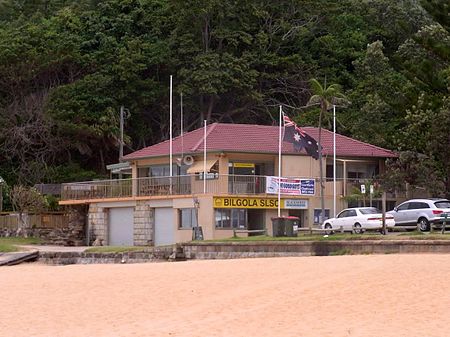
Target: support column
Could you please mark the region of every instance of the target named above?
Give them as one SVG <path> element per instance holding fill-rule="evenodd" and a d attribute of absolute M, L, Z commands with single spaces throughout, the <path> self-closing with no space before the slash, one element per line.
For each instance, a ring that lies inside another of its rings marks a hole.
<path fill-rule="evenodd" d="M 89 240 L 89 244 L 96 245 L 108 245 L 108 224 L 107 209 L 97 206 L 97 204 L 90 204 L 89 208 L 88 221 L 88 226 L 89 230 L 88 234 Z"/>
<path fill-rule="evenodd" d="M 153 245 L 154 241 L 153 239 L 154 217 L 154 209 L 149 206 L 145 201 L 137 201 L 135 208 L 134 215 L 134 231 L 133 235 L 134 239 L 134 246 L 144 246 Z"/>

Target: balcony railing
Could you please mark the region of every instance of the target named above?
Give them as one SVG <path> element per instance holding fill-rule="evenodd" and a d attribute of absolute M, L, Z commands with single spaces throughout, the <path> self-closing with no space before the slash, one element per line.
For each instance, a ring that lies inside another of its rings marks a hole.
<path fill-rule="evenodd" d="M 207 175 L 205 184 L 201 176 L 197 175 L 191 175 L 167 177 L 146 177 L 134 179 L 124 179 L 82 182 L 62 184 L 61 200 L 83 200 L 154 196 L 186 195 L 207 193 L 211 194 L 246 195 L 266 195 L 266 176 L 242 175 L 220 175 L 211 173 Z M 355 180 L 345 179 L 337 179 L 336 184 L 336 193 L 338 197 L 353 195 L 366 181 L 362 179 Z M 333 181 L 325 181 L 324 195 L 329 197 L 333 195 Z M 319 178 L 301 177 L 307 179 L 315 179 L 315 196 L 319 196 L 320 193 Z M 402 198 L 397 195 L 392 197 Z"/>

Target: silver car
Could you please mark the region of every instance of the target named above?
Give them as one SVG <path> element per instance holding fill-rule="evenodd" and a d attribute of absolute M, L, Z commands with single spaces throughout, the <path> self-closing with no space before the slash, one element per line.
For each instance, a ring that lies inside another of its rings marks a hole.
<path fill-rule="evenodd" d="M 443 219 L 440 214 L 450 212 L 450 201 L 446 199 L 412 199 L 402 203 L 387 213 L 393 215 L 395 220 L 395 224 L 399 226 L 409 226 L 418 225 L 421 231 L 428 231 L 430 228 L 430 223 L 442 225 Z"/>

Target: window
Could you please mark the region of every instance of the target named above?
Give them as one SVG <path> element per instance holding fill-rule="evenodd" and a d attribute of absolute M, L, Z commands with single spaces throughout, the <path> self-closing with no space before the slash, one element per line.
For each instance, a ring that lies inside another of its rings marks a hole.
<path fill-rule="evenodd" d="M 356 211 L 354 210 L 348 210 L 347 217 L 352 217 L 357 216 Z"/>
<path fill-rule="evenodd" d="M 322 209 L 314 209 L 314 223 L 318 224 L 320 220 L 321 210 Z M 330 217 L 330 211 L 329 209 L 325 209 L 325 217 L 324 215 L 323 220 L 329 219 Z"/>
<path fill-rule="evenodd" d="M 343 211 L 336 217 L 341 218 L 347 217 L 348 211 Z"/>
<path fill-rule="evenodd" d="M 411 203 L 403 203 L 405 204 L 400 204 L 402 205 L 398 206 L 397 210 L 399 211 L 403 211 L 408 209 L 409 208 L 409 204 Z"/>
<path fill-rule="evenodd" d="M 197 219 L 196 212 L 195 208 L 186 208 L 182 209 L 179 209 L 179 228 L 182 229 L 190 229 L 194 227 L 197 227 Z"/>
<path fill-rule="evenodd" d="M 435 206 L 438 208 L 450 208 L 450 201 L 438 201 L 440 202 L 435 202 Z"/>
<path fill-rule="evenodd" d="M 216 209 L 215 212 L 215 224 L 216 228 L 231 228 L 231 220 L 230 222 L 231 216 L 231 210 L 229 209 Z"/>
<path fill-rule="evenodd" d="M 238 228 L 243 229 L 247 228 L 247 209 L 215 209 L 215 224 L 216 228 L 227 228 L 229 229 L 234 228 Z"/>
<path fill-rule="evenodd" d="M 238 228 L 243 229 L 241 228 L 246 228 L 247 219 L 246 214 L 247 216 L 247 212 L 246 209 L 233 209 L 231 213 L 232 215 L 232 227 L 234 228 Z"/>
<path fill-rule="evenodd" d="M 411 202 L 409 208 L 410 209 L 423 209 L 430 208 L 428 204 L 427 203 L 419 202 Z"/>
<path fill-rule="evenodd" d="M 361 213 L 366 215 L 369 214 L 377 214 L 382 213 L 381 211 L 375 208 L 362 208 L 364 209 L 360 209 L 360 211 Z"/>
<path fill-rule="evenodd" d="M 170 165 L 153 165 L 148 168 L 150 177 L 169 177 L 170 175 Z M 172 164 L 172 172 L 173 176 L 180 175 L 186 175 L 187 167 L 188 166 L 184 165 L 179 166 L 174 164 L 173 166 Z"/>

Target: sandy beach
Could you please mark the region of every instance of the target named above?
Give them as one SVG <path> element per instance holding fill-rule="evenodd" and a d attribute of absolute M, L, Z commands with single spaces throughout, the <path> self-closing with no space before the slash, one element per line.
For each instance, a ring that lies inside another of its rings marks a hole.
<path fill-rule="evenodd" d="M 89 265 L 47 266 L 39 264 L 29 264 L 0 268 L 0 336 L 229 336 L 450 336 L 450 291 L 447 286 L 450 275 L 449 255 L 430 255 L 386 255 L 280 258 L 203 261 L 125 265 Z"/>

